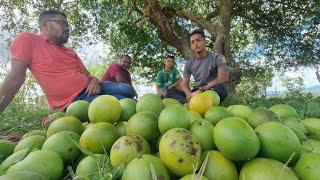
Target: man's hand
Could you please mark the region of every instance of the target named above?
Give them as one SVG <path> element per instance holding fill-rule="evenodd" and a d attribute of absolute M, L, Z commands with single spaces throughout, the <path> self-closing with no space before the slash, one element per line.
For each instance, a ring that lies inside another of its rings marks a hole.
<path fill-rule="evenodd" d="M 92 77 L 90 82 L 89 83 L 87 87 L 86 92 L 88 96 L 91 96 L 95 94 L 99 94 L 101 90 L 100 83 L 100 82 L 97 78 L 93 77 Z"/>
<path fill-rule="evenodd" d="M 187 101 L 189 102 L 193 95 L 193 93 L 187 93 L 186 96 Z"/>

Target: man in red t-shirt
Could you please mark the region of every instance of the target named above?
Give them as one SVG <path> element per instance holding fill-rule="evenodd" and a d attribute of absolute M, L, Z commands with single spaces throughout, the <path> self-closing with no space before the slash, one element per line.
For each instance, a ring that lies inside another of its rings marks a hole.
<path fill-rule="evenodd" d="M 65 109 L 73 101 L 82 99 L 90 102 L 96 97 L 101 94 L 109 94 L 108 89 L 104 88 L 104 83 L 102 83 L 95 77 L 91 75 L 84 65 L 82 61 L 73 49 L 63 46 L 68 40 L 70 27 L 68 23 L 66 15 L 62 12 L 54 10 L 48 10 L 41 13 L 39 17 L 40 34 L 28 33 L 20 33 L 13 41 L 11 47 L 11 69 L 0 88 L 0 113 L 4 110 L 24 83 L 27 69 L 29 69 L 41 87 L 52 110 L 57 109 L 61 111 Z"/>
<path fill-rule="evenodd" d="M 131 95 L 134 94 L 134 96 L 139 97 L 138 96 L 135 90 L 132 85 L 131 76 L 128 70 L 131 67 L 132 61 L 131 57 L 128 55 L 124 55 L 120 57 L 120 58 L 117 62 L 110 64 L 102 78 L 102 82 L 105 83 L 110 84 L 108 91 L 110 92 L 119 99 L 123 98 L 128 97 L 132 98 Z"/>

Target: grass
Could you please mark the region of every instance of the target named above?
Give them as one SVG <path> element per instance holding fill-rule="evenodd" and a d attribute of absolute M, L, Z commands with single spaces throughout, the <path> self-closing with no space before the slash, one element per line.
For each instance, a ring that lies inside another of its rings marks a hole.
<path fill-rule="evenodd" d="M 28 106 L 18 103 L 15 101 L 13 101 L 0 116 L 0 139 L 6 136 L 18 136 L 18 137 L 24 134 L 30 130 L 39 129 L 41 129 L 41 125 L 40 123 L 42 118 L 46 116 L 50 113 L 50 111 L 49 107 L 45 106 L 40 107 Z"/>

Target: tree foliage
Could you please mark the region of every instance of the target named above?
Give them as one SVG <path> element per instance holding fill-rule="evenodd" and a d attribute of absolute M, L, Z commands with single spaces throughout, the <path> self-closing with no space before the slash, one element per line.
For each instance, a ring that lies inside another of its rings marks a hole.
<path fill-rule="evenodd" d="M 2 16 L 5 21 L 5 27 L 15 34 L 22 31 L 37 31 L 36 17 L 41 10 L 51 8 L 62 9 L 68 13 L 69 19 L 73 26 L 72 33 L 73 37 L 72 45 L 76 46 L 78 42 L 87 42 L 94 43 L 98 41 L 103 41 L 111 46 L 111 52 L 116 56 L 123 54 L 132 54 L 134 58 L 134 70 L 151 81 L 158 70 L 162 68 L 162 59 L 167 54 L 173 54 L 179 57 L 186 57 L 191 54 L 188 36 L 191 31 L 198 28 L 205 30 L 208 37 L 208 49 L 225 55 L 229 64 L 236 62 L 243 71 L 252 67 L 252 61 L 257 61 L 263 57 L 268 65 L 278 69 L 296 66 L 312 66 L 319 63 L 320 33 L 319 34 L 320 6 L 319 0 L 246 0 L 240 1 L 204 0 L 200 1 L 186 0 L 94 0 L 90 1 L 84 0 L 31 0 L 23 0 L 15 1 L 5 0 L 0 2 L 2 7 Z M 239 74 L 235 74 L 235 78 L 239 78 Z"/>

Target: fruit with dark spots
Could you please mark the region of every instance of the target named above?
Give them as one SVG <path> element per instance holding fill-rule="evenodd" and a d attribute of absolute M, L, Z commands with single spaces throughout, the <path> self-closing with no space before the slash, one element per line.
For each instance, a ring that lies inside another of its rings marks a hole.
<path fill-rule="evenodd" d="M 201 165 L 201 148 L 195 137 L 188 130 L 181 128 L 175 128 L 167 131 L 161 139 L 159 145 L 159 150 L 160 156 L 164 163 L 172 173 L 179 176 L 183 176 L 189 174 L 190 174 L 194 171 L 194 167 L 197 168 Z M 173 147 L 172 142 L 176 142 Z"/>
<path fill-rule="evenodd" d="M 127 166 L 123 174 L 122 179 L 123 180 L 149 180 L 153 179 L 153 175 L 155 175 L 157 179 L 158 180 L 168 180 L 170 179 L 168 170 L 162 162 L 161 159 L 151 155 L 147 154 L 145 154 L 138 158 L 133 159 Z M 152 172 L 154 173 L 152 176 Z"/>
<path fill-rule="evenodd" d="M 125 135 L 118 139 L 113 145 L 110 152 L 110 157 L 111 165 L 114 167 L 126 166 L 131 160 L 135 158 L 144 154 L 149 154 L 150 152 L 150 148 L 148 143 L 143 137 L 135 135 Z"/>

